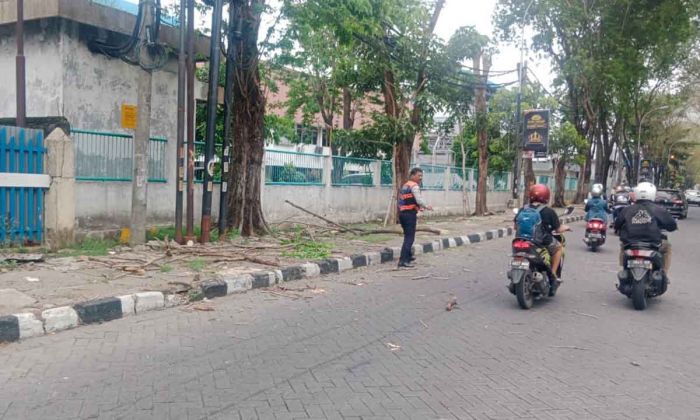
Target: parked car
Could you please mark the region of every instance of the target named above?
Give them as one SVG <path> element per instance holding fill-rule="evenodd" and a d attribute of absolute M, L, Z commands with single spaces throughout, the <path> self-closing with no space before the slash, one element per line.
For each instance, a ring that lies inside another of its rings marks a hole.
<path fill-rule="evenodd" d="M 679 190 L 667 189 L 658 189 L 655 202 L 660 205 L 664 206 L 669 213 L 675 218 L 684 219 L 687 217 L 688 211 L 688 203 L 683 195 Z"/>
<path fill-rule="evenodd" d="M 700 206 L 700 191 L 696 190 L 685 190 L 685 195 L 688 205 L 693 205 Z"/>

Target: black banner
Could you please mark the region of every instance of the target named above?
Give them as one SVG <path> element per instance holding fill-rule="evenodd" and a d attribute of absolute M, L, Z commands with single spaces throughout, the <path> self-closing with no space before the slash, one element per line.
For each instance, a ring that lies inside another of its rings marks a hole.
<path fill-rule="evenodd" d="M 548 139 L 550 120 L 550 110 L 526 110 L 524 113 L 524 137 L 523 150 L 534 152 L 534 158 L 546 158 L 548 154 Z"/>

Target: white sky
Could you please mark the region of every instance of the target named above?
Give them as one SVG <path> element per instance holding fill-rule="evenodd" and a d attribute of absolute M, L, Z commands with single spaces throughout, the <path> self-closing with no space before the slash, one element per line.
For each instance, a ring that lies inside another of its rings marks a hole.
<path fill-rule="evenodd" d="M 461 26 L 474 26 L 478 32 L 493 38 L 493 31 L 492 18 L 497 0 L 446 0 L 446 4 L 439 18 L 436 31 L 439 36 L 446 40 Z M 498 52 L 493 58 L 492 70 L 497 71 L 515 69 L 520 59 L 520 52 L 516 46 L 501 43 L 497 46 Z M 548 60 L 539 60 L 531 53 L 525 53 L 529 68 L 545 86 L 548 90 L 552 86 L 553 75 Z M 517 80 L 516 72 L 502 77 L 489 78 L 494 82 L 505 83 Z M 163 5 L 179 4 L 179 0 L 161 0 Z M 266 23 L 270 25 L 275 16 L 267 16 Z M 261 36 L 265 35 L 267 28 L 262 28 Z M 203 21 L 204 17 L 199 16 L 197 22 Z M 126 0 L 136 4 L 139 0 Z M 210 25 L 210 18 L 205 21 Z M 273 5 L 276 0 L 272 0 Z"/>

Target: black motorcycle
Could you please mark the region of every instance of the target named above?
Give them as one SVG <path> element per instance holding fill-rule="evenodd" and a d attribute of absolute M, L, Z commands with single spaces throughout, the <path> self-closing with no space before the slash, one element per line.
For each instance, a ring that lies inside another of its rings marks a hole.
<path fill-rule="evenodd" d="M 538 245 L 527 239 L 516 237 L 512 242 L 512 258 L 507 276 L 510 281 L 507 287 L 510 292 L 516 296 L 519 306 L 523 309 L 530 309 L 533 305 L 535 300 L 545 297 L 554 297 L 559 285 L 552 281 L 551 258 L 547 249 Z M 564 251 L 556 274 L 560 279 L 564 263 Z M 552 234 L 561 243 L 565 251 L 565 238 L 563 234 Z M 564 215 L 570 214 L 575 208 L 569 207 Z M 517 213 L 518 209 L 513 210 Z"/>
<path fill-rule="evenodd" d="M 623 261 L 623 269 L 618 274 L 619 283 L 617 287 L 620 293 L 632 299 L 633 305 L 636 310 L 646 310 L 648 298 L 659 296 L 665 293 L 668 287 L 669 281 L 663 269 L 663 256 L 659 251 L 659 244 L 639 242 L 630 244 L 624 248 Z"/>

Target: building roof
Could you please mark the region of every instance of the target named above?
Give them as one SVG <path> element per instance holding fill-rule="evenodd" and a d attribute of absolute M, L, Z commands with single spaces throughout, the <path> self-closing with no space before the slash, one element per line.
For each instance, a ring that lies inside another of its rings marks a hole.
<path fill-rule="evenodd" d="M 131 35 L 136 20 L 137 6 L 123 0 L 24 0 L 24 20 L 29 21 L 53 18 L 62 18 L 72 21 L 126 35 Z M 179 31 L 174 25 L 178 22 L 172 18 L 165 17 L 160 20 L 166 24 L 161 27 L 161 41 L 177 51 L 179 45 Z M 5 0 L 0 2 L 0 27 L 8 25 L 14 25 L 17 19 L 17 0 Z M 198 55 L 209 57 L 209 38 L 198 33 L 195 37 L 195 50 Z"/>

